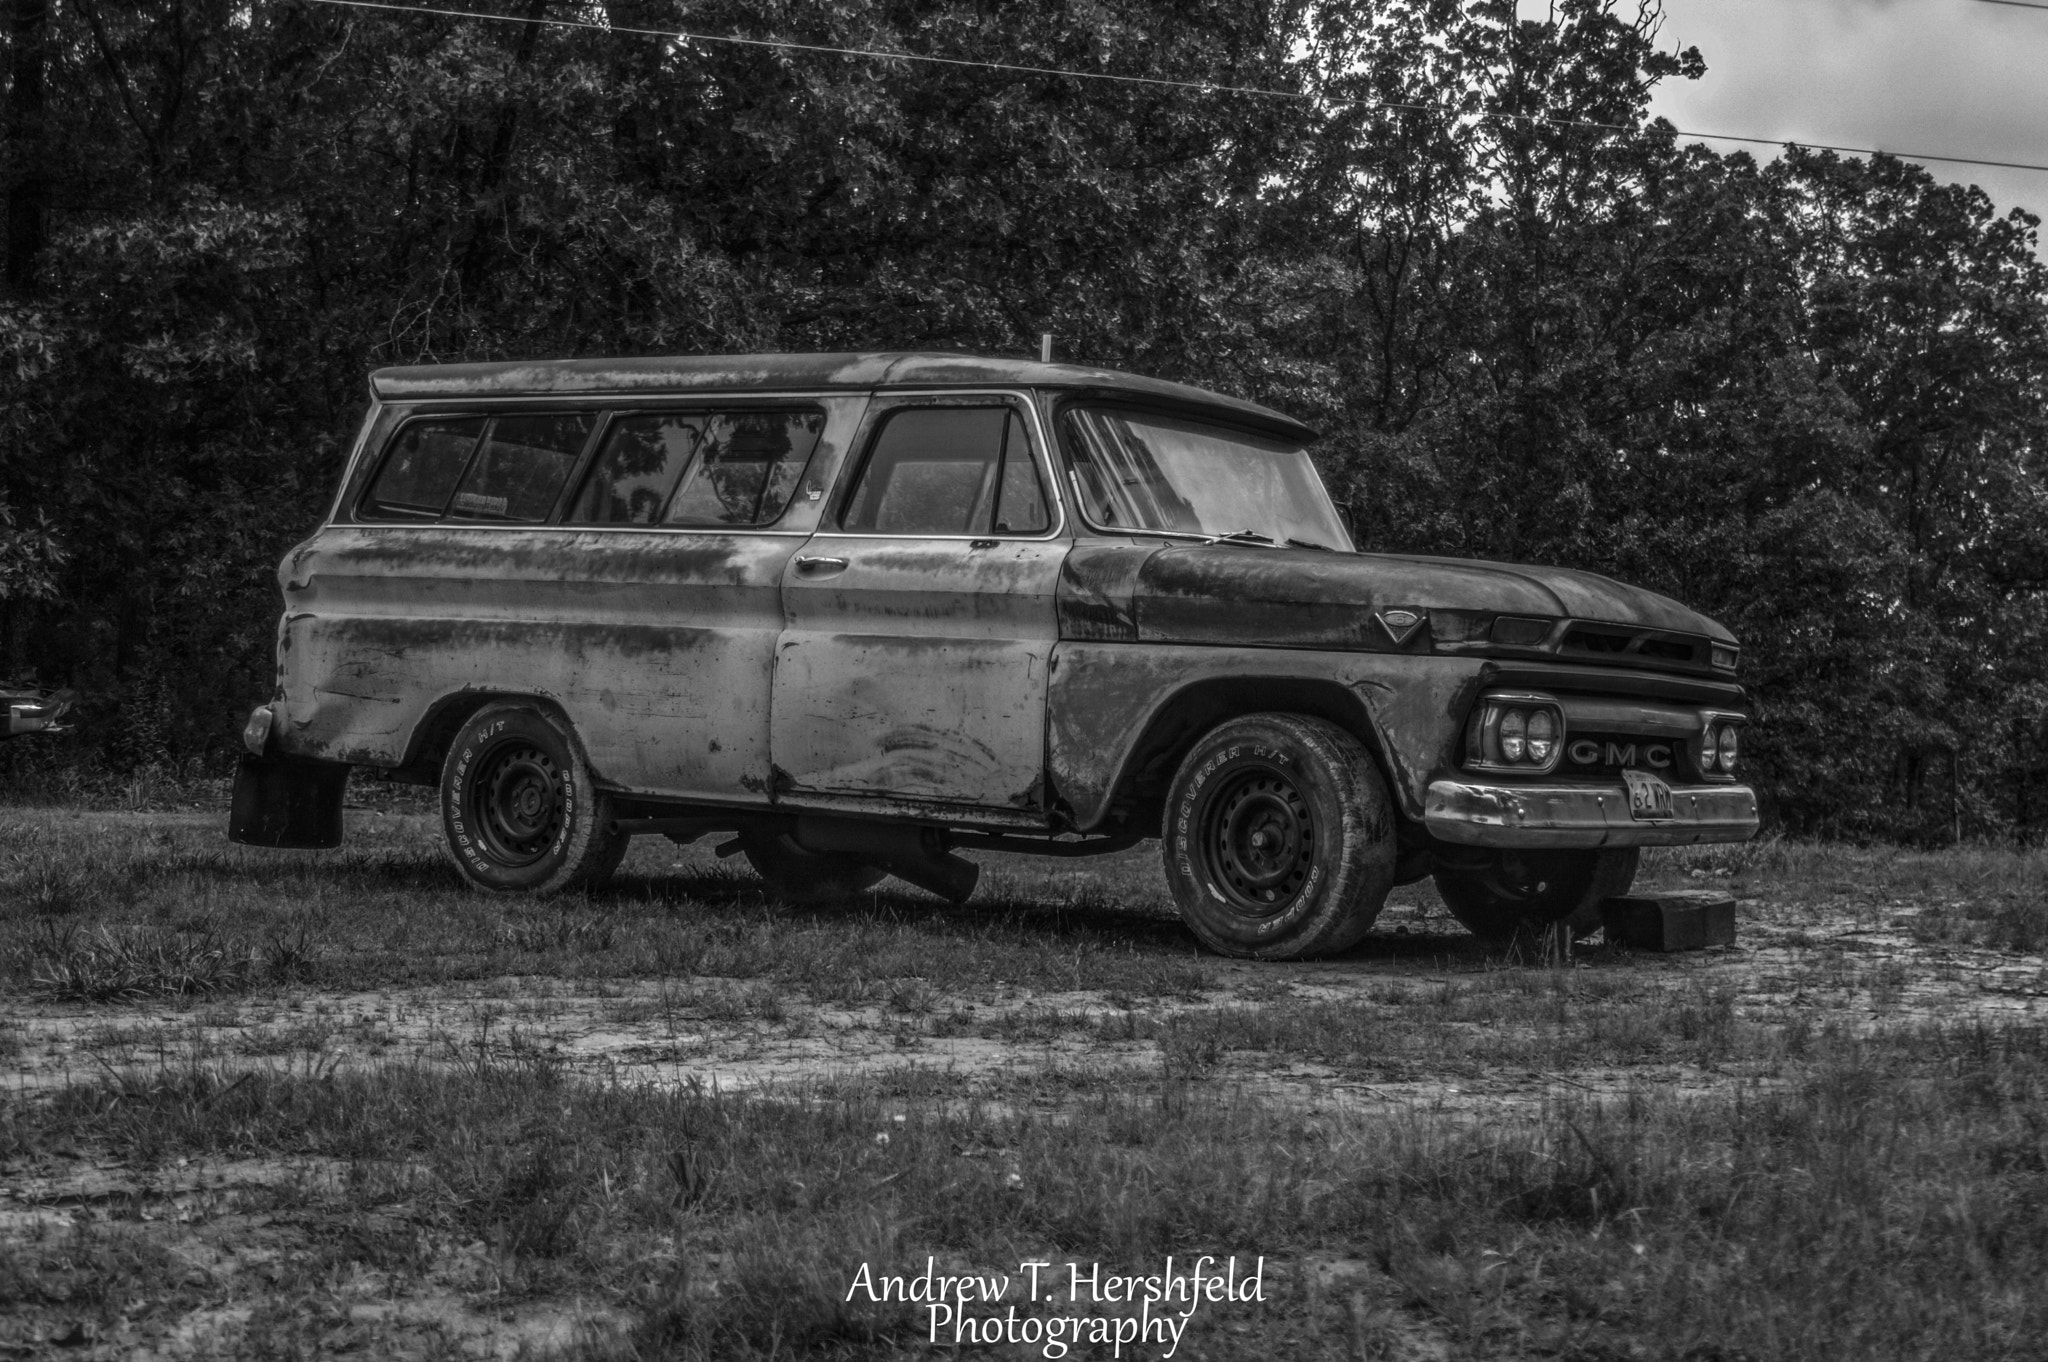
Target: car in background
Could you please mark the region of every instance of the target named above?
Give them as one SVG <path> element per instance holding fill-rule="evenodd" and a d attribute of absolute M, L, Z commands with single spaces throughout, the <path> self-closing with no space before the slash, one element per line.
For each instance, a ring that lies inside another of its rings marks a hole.
<path fill-rule="evenodd" d="M 1339 950 L 1361 939 L 1394 886 L 1431 877 L 1452 914 L 1482 935 L 1598 924 L 1600 900 L 1628 889 L 1642 846 L 1744 840 L 1757 828 L 1756 797 L 1736 776 L 1747 712 L 1731 634 L 1678 602 L 1582 571 L 1357 551 L 1308 453 L 1316 433 L 1282 413 L 1209 391 L 1100 368 L 955 355 L 883 353 L 521 362 L 382 369 L 371 377 L 372 406 L 324 524 L 283 560 L 275 692 L 249 718 L 229 829 L 235 840 L 269 846 L 335 846 L 352 767 L 437 786 L 448 850 L 464 877 L 483 890 L 548 892 L 602 881 L 636 835 L 718 839 L 788 898 L 855 895 L 888 875 L 964 900 L 980 873 L 962 849 L 1090 856 L 1158 838 L 1174 902 L 1200 940 L 1229 955 L 1284 959 Z"/>
<path fill-rule="evenodd" d="M 5 714 L 4 727 L 0 727 L 0 739 L 40 733 L 60 733 L 69 730 L 61 723 L 75 704 L 77 694 L 69 690 L 50 691 L 18 683 L 0 683 L 0 714 Z"/>

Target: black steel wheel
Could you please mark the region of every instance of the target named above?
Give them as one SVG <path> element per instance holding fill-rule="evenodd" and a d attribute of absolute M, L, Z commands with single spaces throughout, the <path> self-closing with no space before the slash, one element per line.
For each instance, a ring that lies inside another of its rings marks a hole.
<path fill-rule="evenodd" d="M 448 848 L 467 879 L 477 887 L 493 890 L 546 892 L 603 881 L 623 857 L 629 839 L 611 831 L 610 799 L 596 788 L 569 727 L 552 712 L 533 705 L 503 702 L 482 708 L 458 734 L 443 765 L 440 802 Z"/>
<path fill-rule="evenodd" d="M 1640 852 L 1634 848 L 1591 850 L 1463 850 L 1440 853 L 1433 881 L 1449 912 L 1478 937 L 1507 940 L 1521 933 L 1536 933 L 1561 924 L 1580 938 L 1599 928 L 1601 900 L 1626 893 L 1636 874 Z"/>
<path fill-rule="evenodd" d="M 1163 848 L 1168 882 L 1184 920 L 1205 944 L 1224 954 L 1260 959 L 1288 959 L 1343 950 L 1368 932 L 1392 886 L 1395 857 L 1394 815 L 1384 782 L 1359 740 L 1330 722 L 1301 715 L 1261 714 L 1228 721 L 1200 739 L 1184 760 L 1169 792 Z"/>

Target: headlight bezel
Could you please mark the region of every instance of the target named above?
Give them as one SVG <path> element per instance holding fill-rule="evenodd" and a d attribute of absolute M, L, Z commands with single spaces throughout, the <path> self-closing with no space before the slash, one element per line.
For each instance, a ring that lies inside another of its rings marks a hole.
<path fill-rule="evenodd" d="M 1701 728 L 1688 744 L 1689 757 L 1696 776 L 1708 781 L 1728 783 L 1736 780 L 1743 744 L 1741 730 L 1749 724 L 1748 716 L 1739 713 L 1711 710 L 1701 712 Z"/>
<path fill-rule="evenodd" d="M 1540 692 L 1494 691 L 1483 694 L 1476 703 L 1466 729 L 1464 765 L 1466 769 L 1537 777 L 1557 770 L 1569 740 L 1563 704 L 1554 697 Z M 1528 736 L 1530 716 L 1539 713 L 1548 714 L 1553 735 L 1547 759 L 1534 758 Z M 1503 729 L 1511 717 L 1518 721 L 1518 729 L 1510 729 L 1512 744 L 1504 738 Z"/>

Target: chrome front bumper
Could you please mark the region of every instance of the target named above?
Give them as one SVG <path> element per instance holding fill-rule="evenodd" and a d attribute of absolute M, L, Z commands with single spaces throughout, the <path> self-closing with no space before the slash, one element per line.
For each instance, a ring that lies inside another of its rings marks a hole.
<path fill-rule="evenodd" d="M 1519 785 L 1438 779 L 1428 787 L 1424 816 L 1425 828 L 1440 841 L 1486 847 L 1575 848 L 1675 845 L 1746 840 L 1756 832 L 1759 820 L 1754 790 L 1744 785 L 1673 786 L 1673 819 L 1650 821 L 1632 819 L 1626 789 L 1621 784 Z"/>

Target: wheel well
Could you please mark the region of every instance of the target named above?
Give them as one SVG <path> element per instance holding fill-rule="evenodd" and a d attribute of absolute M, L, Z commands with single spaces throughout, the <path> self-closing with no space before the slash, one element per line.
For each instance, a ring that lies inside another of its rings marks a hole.
<path fill-rule="evenodd" d="M 1359 739 L 1388 785 L 1402 828 L 1408 821 L 1400 815 L 1397 788 L 1378 733 L 1362 701 L 1351 690 L 1333 682 L 1288 678 L 1229 678 L 1195 683 L 1174 694 L 1149 722 L 1125 762 L 1110 801 L 1111 819 L 1156 836 L 1169 786 L 1185 755 L 1203 735 L 1227 720 L 1253 713 L 1295 713 L 1326 719 Z"/>
<path fill-rule="evenodd" d="M 415 727 L 404 763 L 388 772 L 389 778 L 400 782 L 430 785 L 439 784 L 442 764 L 455 737 L 473 716 L 486 705 L 507 701 L 531 703 L 566 719 L 557 703 L 542 697 L 514 692 L 490 691 L 461 691 L 435 701 Z"/>

